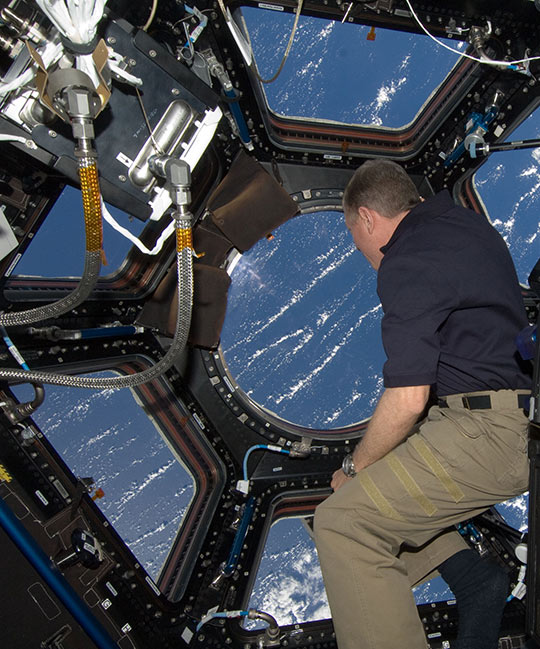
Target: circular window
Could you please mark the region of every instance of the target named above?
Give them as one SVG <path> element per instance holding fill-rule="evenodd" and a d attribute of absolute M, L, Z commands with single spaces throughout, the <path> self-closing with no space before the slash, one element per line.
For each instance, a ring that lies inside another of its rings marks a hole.
<path fill-rule="evenodd" d="M 381 309 L 376 292 L 376 274 L 354 246 L 339 211 L 324 211 L 297 216 L 279 228 L 273 239 L 260 241 L 239 259 L 233 270 L 226 317 L 221 339 L 222 351 L 231 376 L 253 402 L 287 421 L 307 428 L 324 429 L 339 428 L 357 423 L 371 414 L 382 387 L 382 367 L 384 355 L 380 338 Z"/>

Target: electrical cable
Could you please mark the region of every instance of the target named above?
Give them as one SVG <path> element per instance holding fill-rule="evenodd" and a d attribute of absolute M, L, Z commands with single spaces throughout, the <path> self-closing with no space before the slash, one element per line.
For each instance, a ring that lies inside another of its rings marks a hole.
<path fill-rule="evenodd" d="M 279 67 L 275 74 L 271 78 L 267 79 L 262 79 L 255 65 L 255 74 L 257 78 L 260 82 L 264 84 L 268 84 L 274 82 L 279 76 L 288 58 L 293 42 L 296 33 L 297 27 L 303 4 L 303 0 L 298 0 L 298 4 L 296 9 L 295 18 L 293 26 L 285 52 Z"/>
<path fill-rule="evenodd" d="M 247 465 L 249 457 L 253 451 L 260 449 L 267 450 L 284 454 L 289 455 L 291 450 L 275 445 L 263 444 L 256 444 L 248 449 L 245 454 L 243 462 L 243 478 L 246 482 L 248 480 L 248 476 Z"/>
<path fill-rule="evenodd" d="M 147 31 L 151 25 L 154 19 L 157 10 L 158 4 L 158 0 L 153 0 L 151 11 L 149 17 L 143 27 L 141 27 L 142 31 Z"/>
<path fill-rule="evenodd" d="M 540 60 L 540 56 L 528 57 L 521 59 L 509 61 L 487 60 L 469 55 L 453 48 L 444 43 L 431 34 L 419 19 L 412 6 L 410 0 L 405 0 L 414 19 L 427 36 L 428 36 L 440 46 L 460 56 L 467 58 L 476 62 L 489 65 L 511 67 L 523 63 L 525 63 L 536 60 Z"/>
<path fill-rule="evenodd" d="M 30 369 L 26 362 L 17 348 L 9 336 L 7 331 L 4 326 L 0 326 L 0 333 L 6 345 L 8 350 L 13 357 L 23 369 L 27 371 Z"/>
<path fill-rule="evenodd" d="M 202 32 L 206 27 L 208 23 L 208 17 L 196 7 L 191 7 L 185 4 L 185 10 L 190 16 L 194 16 L 200 22 L 193 30 L 190 35 L 189 29 L 184 22 L 184 28 L 186 32 L 186 36 L 187 40 L 186 44 L 184 48 L 189 46 L 191 51 L 193 45 L 196 41 Z"/>

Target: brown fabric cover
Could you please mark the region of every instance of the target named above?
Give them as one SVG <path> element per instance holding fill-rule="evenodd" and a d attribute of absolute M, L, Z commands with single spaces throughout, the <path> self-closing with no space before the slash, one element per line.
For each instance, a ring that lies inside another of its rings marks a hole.
<path fill-rule="evenodd" d="M 234 247 L 243 252 L 298 212 L 298 206 L 281 186 L 252 158 L 243 152 L 239 153 L 226 176 L 211 195 L 206 208 L 212 217 L 205 217 L 194 230 L 194 248 L 197 254 L 205 253 L 194 265 L 194 299 L 192 321 L 189 340 L 191 344 L 210 349 L 217 348 L 226 311 L 228 289 L 231 281 L 226 271 L 220 268 L 230 250 Z M 141 325 L 155 328 L 163 334 L 173 336 L 175 327 L 177 310 L 176 267 L 172 267 L 149 300 L 145 305 L 137 321 Z"/>
<path fill-rule="evenodd" d="M 210 197 L 206 208 L 211 211 L 214 223 L 241 253 L 248 250 L 260 239 L 267 235 L 298 212 L 298 206 L 281 186 L 251 157 L 242 151 L 233 162 L 228 173 Z"/>
<path fill-rule="evenodd" d="M 193 243 L 194 249 L 197 255 L 202 255 L 200 261 L 206 265 L 211 266 L 218 266 L 222 265 L 226 258 L 228 252 L 233 248 L 233 244 L 223 235 L 209 218 L 205 218 L 203 222 L 196 227 L 193 233 Z"/>
<path fill-rule="evenodd" d="M 193 309 L 189 340 L 190 344 L 210 349 L 216 348 L 219 343 L 220 335 L 226 312 L 227 294 L 230 283 L 230 278 L 225 270 L 220 269 L 198 263 L 194 265 L 194 292 Z M 146 303 L 137 321 L 140 325 L 157 329 L 164 335 L 173 336 L 175 328 L 178 304 L 176 267 L 174 266 L 169 271 L 156 290 L 151 300 Z"/>

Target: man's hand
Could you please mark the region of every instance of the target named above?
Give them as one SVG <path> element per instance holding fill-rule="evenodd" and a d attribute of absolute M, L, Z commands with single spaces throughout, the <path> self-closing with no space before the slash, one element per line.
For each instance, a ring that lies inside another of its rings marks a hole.
<path fill-rule="evenodd" d="M 331 482 L 331 486 L 334 491 L 335 492 L 340 488 L 346 483 L 352 479 L 352 478 L 346 476 L 342 469 L 338 469 L 338 470 L 334 472 L 333 477 Z"/>

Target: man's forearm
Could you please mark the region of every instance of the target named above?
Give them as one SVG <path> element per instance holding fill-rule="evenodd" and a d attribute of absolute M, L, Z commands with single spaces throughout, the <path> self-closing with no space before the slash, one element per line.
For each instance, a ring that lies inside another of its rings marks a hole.
<path fill-rule="evenodd" d="M 369 423 L 366 433 L 357 446 L 353 454 L 354 465 L 357 471 L 370 465 L 383 457 L 405 439 L 417 421 L 424 409 L 429 395 L 429 386 L 410 386 L 406 387 L 386 389 L 381 398 Z"/>

